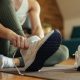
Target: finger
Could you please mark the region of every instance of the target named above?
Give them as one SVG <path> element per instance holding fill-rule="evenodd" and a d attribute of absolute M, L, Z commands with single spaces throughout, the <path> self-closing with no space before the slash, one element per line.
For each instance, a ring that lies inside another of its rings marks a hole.
<path fill-rule="evenodd" d="M 13 40 L 13 44 L 16 48 L 17 43 L 16 45 L 16 40 Z"/>
<path fill-rule="evenodd" d="M 27 47 L 28 49 L 29 45 L 27 38 L 24 39 L 24 45 L 26 49 Z"/>
<path fill-rule="evenodd" d="M 16 43 L 16 47 L 20 47 L 20 36 L 17 36 Z"/>
<path fill-rule="evenodd" d="M 25 47 L 24 44 L 24 37 L 21 36 L 20 39 L 20 48 L 24 48 Z"/>
<path fill-rule="evenodd" d="M 17 45 L 16 42 L 17 42 L 16 39 L 14 39 L 10 42 L 14 45 L 13 46 L 17 47 L 15 46 Z"/>

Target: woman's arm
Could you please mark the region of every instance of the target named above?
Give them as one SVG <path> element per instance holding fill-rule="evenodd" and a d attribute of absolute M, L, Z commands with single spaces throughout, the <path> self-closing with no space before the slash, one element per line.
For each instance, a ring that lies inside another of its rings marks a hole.
<path fill-rule="evenodd" d="M 1 23 L 0 25 L 0 38 L 6 39 L 13 43 L 13 45 L 19 48 L 28 48 L 28 45 L 25 37 L 19 35 L 14 32 L 8 28 L 4 27 Z"/>
<path fill-rule="evenodd" d="M 37 35 L 41 38 L 45 37 L 44 36 L 44 33 L 42 27 L 40 19 L 40 7 L 37 1 L 35 0 L 29 0 L 29 14 L 31 22 L 32 28 L 32 33 L 33 35 Z"/>
<path fill-rule="evenodd" d="M 15 33 L 11 30 L 10 29 L 5 27 L 1 24 L 0 25 L 0 38 L 2 38 L 7 39 L 11 41 L 10 37 L 11 38 L 10 34 L 11 35 L 13 35 L 13 33 L 15 37 L 16 35 L 16 33 Z"/>

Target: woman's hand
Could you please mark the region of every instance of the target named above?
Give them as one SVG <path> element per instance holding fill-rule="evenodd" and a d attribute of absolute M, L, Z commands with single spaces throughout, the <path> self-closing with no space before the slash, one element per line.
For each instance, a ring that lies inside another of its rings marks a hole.
<path fill-rule="evenodd" d="M 44 36 L 44 31 L 43 31 L 40 19 L 40 7 L 39 3 L 35 0 L 29 0 L 29 11 L 30 9 L 29 13 L 29 17 L 31 22 L 32 30 L 32 35 L 36 35 L 41 38 L 45 37 Z"/>
<path fill-rule="evenodd" d="M 8 28 L 4 27 L 1 23 L 0 25 L 0 38 L 6 39 L 10 41 L 13 45 L 19 48 L 28 48 L 28 45 L 27 38 L 26 38 L 23 36 L 21 36 L 17 34 Z"/>
<path fill-rule="evenodd" d="M 32 34 L 35 35 L 36 35 L 42 39 L 44 36 L 44 32 L 42 28 L 43 27 L 36 27 L 36 29 L 32 29 Z"/>
<path fill-rule="evenodd" d="M 23 36 L 21 36 L 17 34 L 11 30 L 9 30 L 7 37 L 7 39 L 11 41 L 12 44 L 16 47 L 20 48 L 25 49 L 29 47 L 28 45 L 29 45 L 27 41 L 27 38 Z"/>

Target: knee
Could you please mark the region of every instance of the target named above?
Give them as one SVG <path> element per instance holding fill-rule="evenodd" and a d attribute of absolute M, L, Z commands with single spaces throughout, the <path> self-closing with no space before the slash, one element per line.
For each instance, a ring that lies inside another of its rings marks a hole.
<path fill-rule="evenodd" d="M 63 61 L 68 59 L 69 57 L 69 51 L 67 47 L 63 45 L 60 45 L 59 49 L 54 53 L 56 54 L 54 54 L 50 57 L 48 58 L 44 64 L 44 66 L 49 66 L 57 64 Z"/>
<path fill-rule="evenodd" d="M 58 53 L 59 57 L 60 55 L 61 60 L 67 60 L 69 57 L 69 49 L 64 45 L 60 45 L 60 46 L 56 53 Z"/>

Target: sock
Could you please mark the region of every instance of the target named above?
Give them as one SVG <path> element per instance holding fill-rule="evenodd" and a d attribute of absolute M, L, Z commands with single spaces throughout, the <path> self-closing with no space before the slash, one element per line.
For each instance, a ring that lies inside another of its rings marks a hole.
<path fill-rule="evenodd" d="M 15 66 L 13 62 L 13 59 L 11 58 L 5 57 L 7 56 L 0 55 L 0 67 L 3 68 L 14 67 Z"/>

